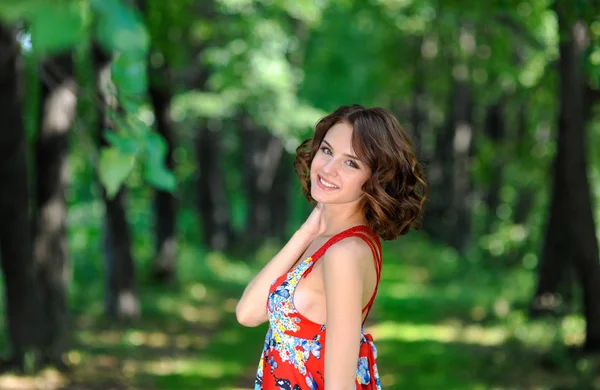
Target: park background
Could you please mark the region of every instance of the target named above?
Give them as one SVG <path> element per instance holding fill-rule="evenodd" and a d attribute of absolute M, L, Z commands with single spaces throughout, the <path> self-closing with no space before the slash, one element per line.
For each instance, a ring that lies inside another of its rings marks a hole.
<path fill-rule="evenodd" d="M 295 0 L 24 0 L 2 1 L 0 5 L 0 246 L 3 290 L 0 329 L 0 389 L 89 390 L 250 389 L 267 325 L 247 329 L 236 323 L 234 308 L 245 285 L 310 212 L 292 167 L 295 146 L 310 135 L 317 120 L 343 103 L 385 107 L 395 113 L 413 140 L 431 190 L 422 229 L 384 244 L 383 280 L 368 327 L 379 349 L 379 368 L 383 389 L 600 389 L 600 264 L 598 260 L 600 168 L 600 5 L 592 0 Z"/>

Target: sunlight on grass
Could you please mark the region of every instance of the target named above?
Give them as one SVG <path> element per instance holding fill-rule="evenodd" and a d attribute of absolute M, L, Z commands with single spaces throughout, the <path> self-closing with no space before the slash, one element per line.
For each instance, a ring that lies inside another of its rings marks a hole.
<path fill-rule="evenodd" d="M 526 345 L 533 347 L 548 347 L 554 342 L 559 341 L 569 346 L 580 345 L 583 343 L 585 336 L 585 319 L 580 315 L 568 315 L 563 318 L 557 319 L 548 319 L 532 321 L 522 311 L 515 311 L 510 313 L 506 320 L 506 325 L 510 330 L 513 337 Z"/>
<path fill-rule="evenodd" d="M 222 309 L 215 307 L 195 307 L 188 304 L 184 304 L 180 309 L 180 314 L 183 319 L 187 321 L 192 323 L 215 324 L 219 321 L 222 313 Z"/>
<path fill-rule="evenodd" d="M 23 377 L 11 375 L 4 375 L 0 376 L 0 389 L 7 390 L 30 390 L 34 389 L 55 390 L 62 389 L 68 382 L 63 375 L 54 370 L 45 370 L 34 378 L 28 377 Z"/>
<path fill-rule="evenodd" d="M 95 331 L 86 331 L 84 330 L 79 332 L 78 337 L 79 341 L 84 344 L 96 347 L 123 346 L 135 346 L 133 347 L 146 346 L 156 348 L 161 348 L 173 346 L 180 348 L 186 348 L 192 346 L 205 346 L 208 342 L 207 338 L 200 335 L 193 336 L 182 334 L 172 335 L 156 331 L 148 331 L 132 330 L 124 332 L 122 331 L 105 331 L 101 332 Z"/>
<path fill-rule="evenodd" d="M 372 326 L 369 330 L 373 335 L 375 339 L 380 341 L 397 340 L 413 342 L 414 341 L 436 341 L 445 343 L 452 342 L 460 342 L 470 344 L 489 345 L 498 345 L 504 342 L 507 336 L 507 332 L 503 329 L 499 327 L 485 327 L 474 325 L 469 325 L 463 326 L 459 323 L 442 325 L 420 325 L 407 323 L 386 322 Z"/>
<path fill-rule="evenodd" d="M 218 302 L 213 303 L 215 293 L 210 294 L 204 285 L 200 284 L 196 284 L 188 290 L 193 298 L 192 303 L 184 299 L 180 296 L 160 295 L 153 303 L 157 310 L 168 315 L 174 315 L 190 323 L 213 325 L 219 321 L 222 315 L 222 307 Z"/>
<path fill-rule="evenodd" d="M 99 332 L 96 330 L 83 330 L 78 333 L 78 338 L 81 342 L 86 344 L 105 345 L 112 345 L 122 343 L 123 335 L 121 331 L 113 330 L 115 331 L 105 331 Z"/>
<path fill-rule="evenodd" d="M 226 375 L 239 374 L 243 368 L 239 363 L 232 361 L 226 361 L 215 359 L 174 359 L 166 357 L 164 358 L 145 362 L 140 366 L 140 370 L 150 374 L 160 376 L 176 374 L 185 376 L 186 374 L 196 376 L 214 379 L 219 379 Z"/>

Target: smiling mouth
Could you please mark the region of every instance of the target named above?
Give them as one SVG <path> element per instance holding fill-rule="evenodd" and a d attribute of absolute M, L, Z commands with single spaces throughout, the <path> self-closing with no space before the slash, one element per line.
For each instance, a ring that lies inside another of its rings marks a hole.
<path fill-rule="evenodd" d="M 319 175 L 317 175 L 319 183 L 325 187 L 331 189 L 338 189 L 339 187 L 329 182 L 324 179 Z"/>

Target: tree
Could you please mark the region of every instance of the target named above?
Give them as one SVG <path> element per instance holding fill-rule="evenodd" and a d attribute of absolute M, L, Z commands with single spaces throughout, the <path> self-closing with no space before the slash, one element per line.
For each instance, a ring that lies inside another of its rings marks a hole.
<path fill-rule="evenodd" d="M 43 335 L 43 350 L 44 358 L 55 365 L 64 366 L 62 355 L 66 349 L 68 330 L 68 317 L 67 291 L 70 273 L 69 258 L 66 231 L 67 216 L 66 193 L 68 181 L 68 138 L 76 114 L 77 88 L 74 74 L 72 54 L 67 52 L 46 58 L 41 65 L 41 109 L 38 132 L 35 144 L 36 209 L 34 246 L 35 265 L 38 283 L 41 291 L 43 314 L 46 326 Z"/>
<path fill-rule="evenodd" d="M 198 169 L 197 180 L 198 198 L 198 208 L 202 221 L 202 230 L 205 244 L 209 248 L 215 250 L 224 250 L 230 246 L 232 237 L 231 219 L 224 174 L 223 160 L 222 156 L 223 152 L 221 137 L 223 129 L 219 127 L 215 129 L 209 128 L 208 121 L 204 120 L 199 123 L 195 136 L 195 151 Z M 217 126 L 221 122 L 215 121 Z"/>
<path fill-rule="evenodd" d="M 35 277 L 30 228 L 28 172 L 27 165 L 27 143 L 23 126 L 22 111 L 22 103 L 19 96 L 18 87 L 20 79 L 18 69 L 19 49 L 15 37 L 15 31 L 5 25 L 0 24 L 0 55 L 3 60 L 0 63 L 0 115 L 3 119 L 3 128 L 0 135 L 0 262 L 4 278 L 7 329 L 13 355 L 3 364 L 8 368 L 16 367 L 24 371 L 26 353 L 38 350 L 40 340 L 39 331 L 44 325 L 40 315 L 40 302 Z"/>
<path fill-rule="evenodd" d="M 130 319 L 139 316 L 140 311 L 136 285 L 135 265 L 131 250 L 131 235 L 126 216 L 126 189 L 121 186 L 114 195 L 109 194 L 103 187 L 102 194 L 105 206 L 105 240 L 106 274 L 107 283 L 105 308 L 108 315 L 118 319 Z M 98 134 L 101 146 L 106 148 L 107 144 L 106 139 L 108 130 L 115 131 L 115 114 L 119 109 L 119 102 L 111 89 L 111 65 L 112 57 L 97 45 L 93 45 L 93 59 L 99 98 L 98 111 Z"/>
<path fill-rule="evenodd" d="M 587 171 L 586 142 L 585 87 L 587 83 L 583 71 L 583 58 L 585 49 L 589 42 L 588 28 L 583 20 L 578 14 L 575 4 L 559 1 L 555 4 L 561 38 L 559 48 L 559 107 L 557 143 L 557 150 L 553 165 L 553 182 L 549 215 L 538 272 L 539 276 L 537 289 L 533 304 L 534 312 L 554 309 L 555 296 L 566 270 L 570 267 L 575 267 L 583 293 L 583 306 L 586 323 L 586 338 L 583 350 L 592 351 L 600 351 L 600 273 L 600 267 L 590 187 Z"/>
<path fill-rule="evenodd" d="M 151 41 L 149 53 L 147 57 L 147 67 L 149 74 L 149 86 L 148 91 L 150 102 L 154 112 L 156 130 L 166 142 L 165 167 L 172 172 L 174 168 L 175 129 L 171 117 L 171 103 L 173 95 L 173 81 L 172 72 L 166 50 L 170 25 L 165 9 L 169 4 L 162 2 L 150 2 L 138 0 L 138 8 L 145 17 L 146 25 L 150 32 Z M 155 279 L 163 281 L 174 281 L 176 272 L 176 259 L 177 251 L 176 228 L 177 200 L 173 192 L 162 189 L 156 189 L 154 196 L 154 212 L 155 220 L 154 225 L 156 249 L 152 267 L 152 274 Z"/>
<path fill-rule="evenodd" d="M 505 162 L 501 152 L 492 158 L 490 169 L 490 183 L 485 195 L 485 201 L 487 206 L 488 214 L 485 230 L 489 234 L 492 230 L 497 208 L 500 203 L 500 194 L 503 181 L 502 179 L 503 171 L 502 167 Z M 493 143 L 495 147 L 502 147 L 506 131 L 504 99 L 502 97 L 501 100 L 487 107 L 485 119 L 485 130 L 487 138 Z"/>

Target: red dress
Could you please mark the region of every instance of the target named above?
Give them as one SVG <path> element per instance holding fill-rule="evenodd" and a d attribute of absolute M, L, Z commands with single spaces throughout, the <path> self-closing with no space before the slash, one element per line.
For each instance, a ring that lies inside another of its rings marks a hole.
<path fill-rule="evenodd" d="M 271 285 L 267 302 L 269 326 L 255 381 L 255 390 L 309 390 L 324 389 L 324 361 L 326 326 L 309 320 L 296 310 L 293 299 L 296 287 L 301 279 L 309 273 L 314 265 L 331 245 L 347 237 L 358 237 L 364 240 L 372 250 L 377 272 L 377 283 L 370 301 L 363 309 L 363 313 L 370 310 L 376 295 L 381 273 L 381 244 L 379 239 L 371 229 L 365 226 L 355 226 L 333 236 L 311 256 L 301 262 L 287 273 L 276 279 Z M 381 390 L 376 361 L 377 352 L 371 336 L 365 333 L 363 328 L 356 373 L 356 390 Z"/>

